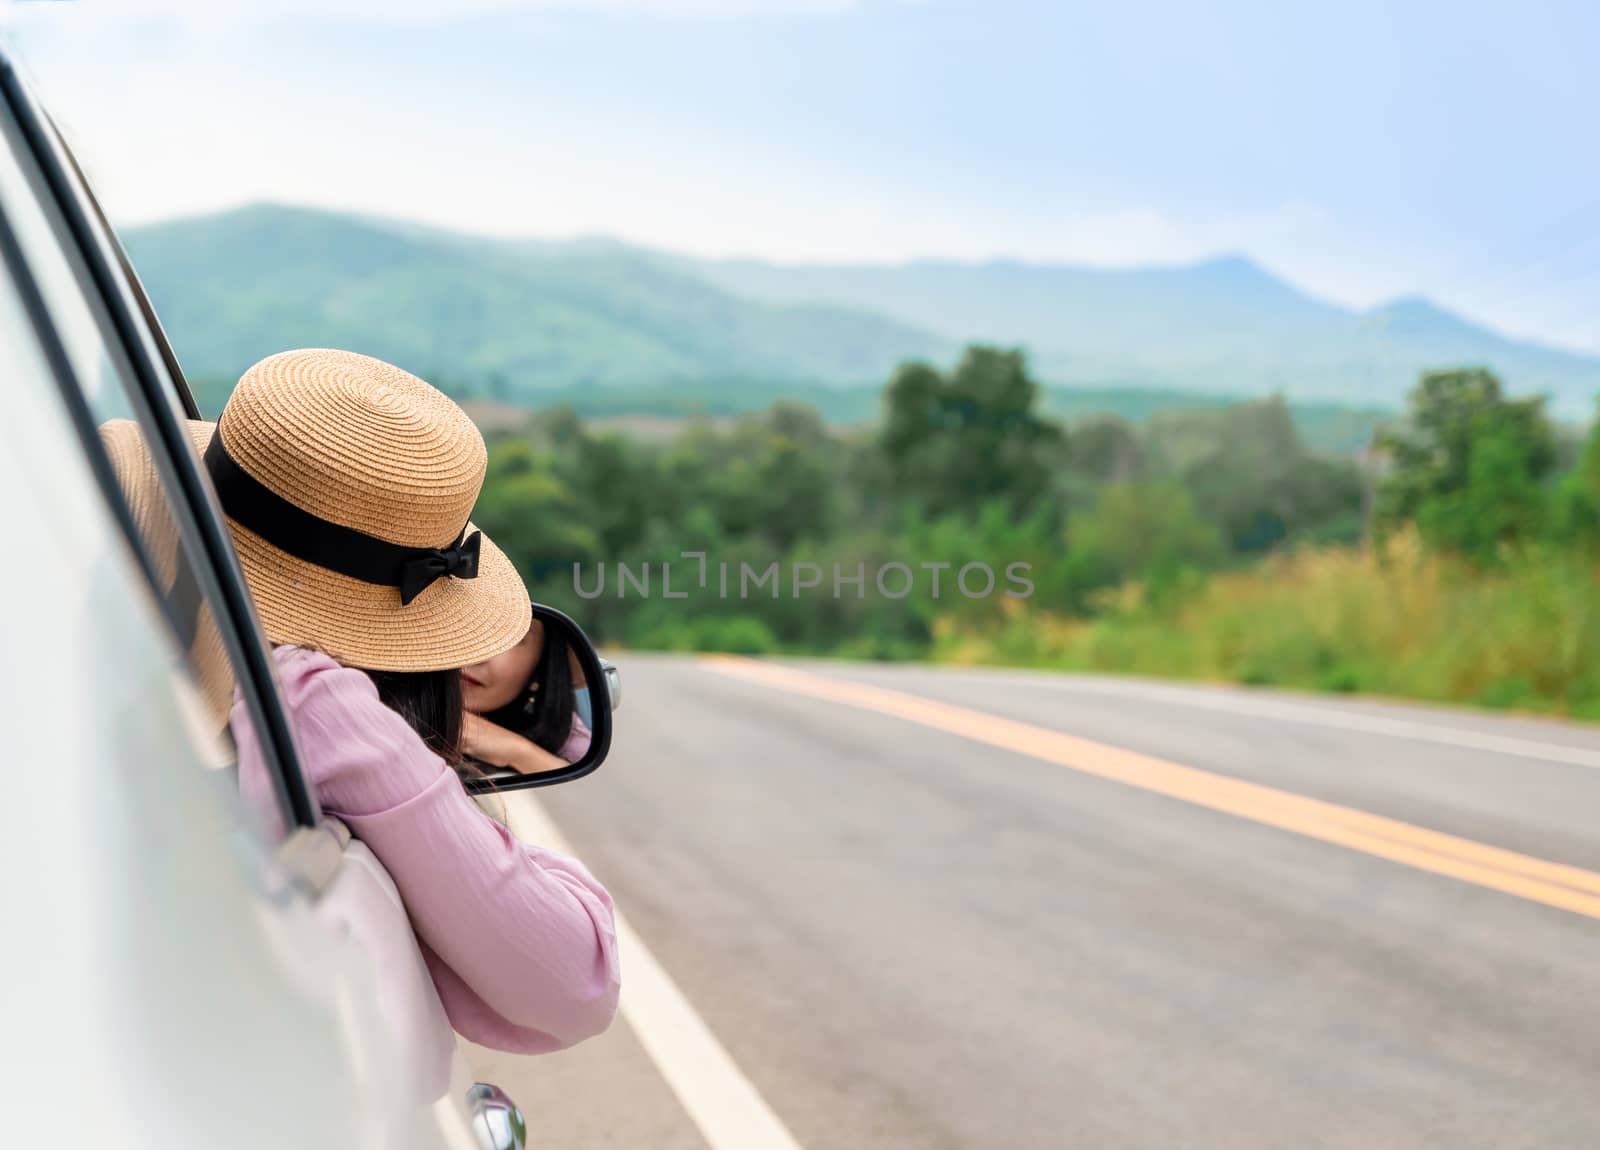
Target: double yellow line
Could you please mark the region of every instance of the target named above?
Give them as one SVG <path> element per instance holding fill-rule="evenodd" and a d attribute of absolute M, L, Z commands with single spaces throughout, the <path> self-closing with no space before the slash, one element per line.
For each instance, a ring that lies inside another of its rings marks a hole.
<path fill-rule="evenodd" d="M 872 685 L 835 680 L 798 669 L 733 657 L 712 657 L 704 665 L 717 673 L 813 698 L 886 715 L 1144 790 L 1574 913 L 1600 919 L 1600 874 L 1510 851 L 1381 816 L 974 710 Z"/>

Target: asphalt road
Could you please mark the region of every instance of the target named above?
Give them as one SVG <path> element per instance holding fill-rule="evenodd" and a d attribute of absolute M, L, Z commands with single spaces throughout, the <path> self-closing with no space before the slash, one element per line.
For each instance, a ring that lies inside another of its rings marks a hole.
<path fill-rule="evenodd" d="M 1027 751 L 736 673 L 742 666 L 623 654 L 625 693 L 612 760 L 590 779 L 545 794 L 545 807 L 727 1050 L 805 1150 L 1292 1147 L 1600 1147 L 1600 919 L 1271 824 L 1285 791 L 1587 870 L 1600 870 L 1600 732 L 1570 726 L 1370 703 L 1018 673 L 794 663 L 836 694 L 882 686 L 968 711 L 1025 724 L 1272 788 L 1257 818 L 1117 782 Z M 607 1037 L 544 1060 L 480 1059 L 525 1104 L 537 1146 L 695 1148 L 706 1145 L 630 1029 L 621 1021 Z"/>

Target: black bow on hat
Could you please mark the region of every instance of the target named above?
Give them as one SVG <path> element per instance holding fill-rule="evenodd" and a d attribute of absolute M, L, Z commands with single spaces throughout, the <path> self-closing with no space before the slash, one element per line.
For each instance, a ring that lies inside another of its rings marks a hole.
<path fill-rule="evenodd" d="M 408 605 L 424 590 L 437 580 L 446 576 L 463 579 L 477 578 L 481 544 L 481 533 L 475 531 L 450 548 L 421 550 L 413 553 L 401 565 L 398 582 L 403 606 Z"/>

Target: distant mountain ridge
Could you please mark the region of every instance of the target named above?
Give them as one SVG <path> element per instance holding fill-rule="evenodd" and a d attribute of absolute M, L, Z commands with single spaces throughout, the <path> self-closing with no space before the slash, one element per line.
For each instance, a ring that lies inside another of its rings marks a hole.
<path fill-rule="evenodd" d="M 1028 348 L 1039 376 L 1069 386 L 1122 386 L 1248 394 L 1279 391 L 1294 398 L 1397 405 L 1424 369 L 1483 363 L 1498 371 L 1515 392 L 1551 394 L 1555 407 L 1567 415 L 1589 415 L 1600 386 L 1600 359 L 1501 336 L 1420 298 L 1406 298 L 1363 313 L 1346 309 L 1301 292 L 1243 256 L 1227 256 L 1187 266 L 1111 269 L 999 262 L 972 264 L 921 262 L 898 266 L 779 266 L 757 261 L 695 262 L 693 266 L 728 291 L 771 303 L 823 299 L 839 304 L 871 305 L 881 312 L 948 338 L 1020 344 Z"/>
<path fill-rule="evenodd" d="M 952 351 L 946 342 L 904 324 L 855 308 L 746 301 L 665 260 L 618 246 L 501 242 L 303 209 L 262 206 L 127 230 L 125 244 L 189 374 L 234 378 L 256 359 L 286 346 L 347 346 L 389 359 L 428 376 L 492 383 L 510 397 L 572 386 L 638 386 L 731 377 L 861 383 L 880 381 L 907 356 L 943 357 Z"/>
<path fill-rule="evenodd" d="M 879 384 L 906 358 L 949 360 L 966 341 L 1025 345 L 1043 382 L 1066 387 L 1163 390 L 1209 395 L 1283 394 L 1294 399 L 1397 407 L 1423 368 L 1487 363 L 1518 393 L 1547 392 L 1564 416 L 1587 416 L 1600 385 L 1600 359 L 1504 338 L 1422 300 L 1402 300 L 1369 312 L 1352 312 L 1309 296 L 1243 257 L 1229 256 L 1188 266 L 1113 270 L 1059 265 L 919 263 L 896 266 L 782 266 L 754 261 L 704 261 L 610 241 L 501 241 L 418 225 L 263 204 L 231 212 L 127 230 L 123 238 L 188 371 L 197 377 L 234 378 L 253 361 L 284 346 L 337 345 L 367 350 L 433 377 L 518 402 L 558 389 L 805 384 L 839 386 Z"/>

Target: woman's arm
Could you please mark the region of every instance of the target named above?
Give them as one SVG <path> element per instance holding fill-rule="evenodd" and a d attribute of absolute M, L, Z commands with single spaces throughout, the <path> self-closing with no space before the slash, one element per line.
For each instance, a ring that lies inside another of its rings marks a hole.
<path fill-rule="evenodd" d="M 342 819 L 376 853 L 397 885 L 452 1023 L 461 1034 L 485 1045 L 527 1053 L 558 1049 L 603 1031 L 614 1015 L 620 983 L 611 899 L 575 860 L 522 843 L 475 805 L 451 769 L 382 701 L 369 677 L 318 653 L 283 647 L 275 652 L 305 770 L 326 811 Z"/>
<path fill-rule="evenodd" d="M 462 748 L 466 754 L 482 763 L 505 768 L 525 774 L 534 774 L 567 767 L 576 760 L 549 751 L 521 735 L 471 712 L 464 714 Z"/>

